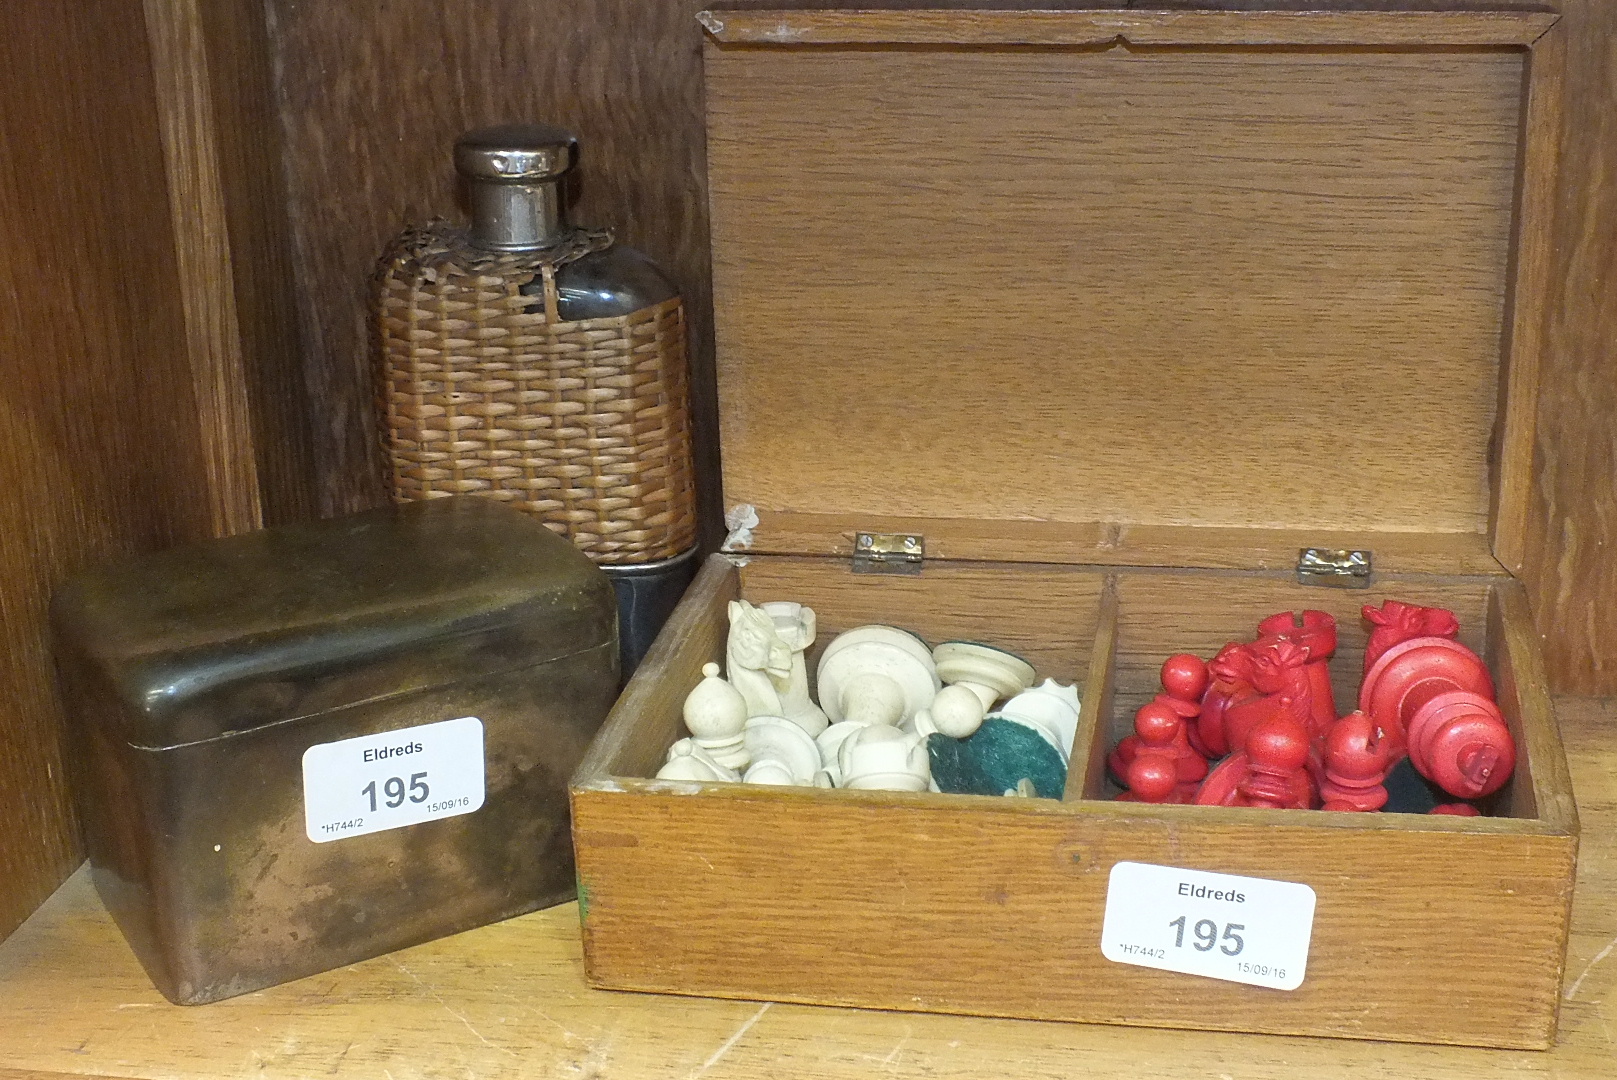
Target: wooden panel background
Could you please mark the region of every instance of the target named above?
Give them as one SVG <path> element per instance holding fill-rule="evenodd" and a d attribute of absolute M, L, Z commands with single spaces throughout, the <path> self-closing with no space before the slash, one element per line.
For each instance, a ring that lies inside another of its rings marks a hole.
<path fill-rule="evenodd" d="M 140 3 L 125 0 L 31 0 L 0 5 L 0 137 L 5 162 L 0 184 L 0 380 L 6 388 L 0 399 L 0 822 L 0 938 L 11 931 L 81 859 L 57 735 L 59 723 L 45 624 L 47 598 L 61 576 L 100 556 L 209 534 L 212 522 L 168 200 L 157 100 Z"/>
<path fill-rule="evenodd" d="M 709 51 L 710 173 L 726 501 L 811 513 L 899 511 L 919 517 L 1474 533 L 1485 529 L 1520 116 L 1522 57 L 1518 51 L 822 49 L 720 47 Z"/>
<path fill-rule="evenodd" d="M 1568 44 L 1568 81 L 1551 280 L 1558 283 L 1558 297 L 1548 313 L 1528 542 L 1521 576 L 1529 589 L 1552 685 L 1561 693 L 1617 694 L 1617 435 L 1617 5 L 1605 0 L 1566 0 L 1562 28 Z"/>
<path fill-rule="evenodd" d="M 613 225 L 621 241 L 644 250 L 670 273 L 686 297 L 690 313 L 698 458 L 714 476 L 710 309 L 701 89 L 699 0 L 485 0 L 473 6 L 454 0 L 406 0 L 385 4 L 307 0 L 266 0 L 275 51 L 294 232 L 300 318 L 307 347 L 310 392 L 321 408 L 314 438 L 322 468 L 321 508 L 327 513 L 361 508 L 385 500 L 372 410 L 371 347 L 366 315 L 369 277 L 384 244 L 404 226 L 438 216 L 464 219 L 450 156 L 453 139 L 467 128 L 501 122 L 542 120 L 569 126 L 582 140 L 572 216 L 577 222 Z M 718 524 L 716 484 L 701 487 L 709 529 Z"/>

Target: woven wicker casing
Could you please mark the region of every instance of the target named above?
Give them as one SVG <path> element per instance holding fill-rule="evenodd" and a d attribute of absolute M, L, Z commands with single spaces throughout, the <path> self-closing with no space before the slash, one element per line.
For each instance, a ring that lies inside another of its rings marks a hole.
<path fill-rule="evenodd" d="M 535 514 L 601 564 L 636 564 L 671 558 L 693 547 L 696 539 L 683 307 L 678 297 L 618 317 L 562 322 L 557 314 L 555 269 L 612 243 L 610 233 L 576 231 L 568 243 L 542 252 L 498 253 L 471 247 L 462 231 L 438 223 L 400 236 L 381 261 L 376 284 L 376 322 L 381 338 L 380 404 L 394 497 L 401 501 L 474 493 L 501 499 Z M 543 283 L 539 295 L 524 295 L 521 290 L 537 278 Z"/>

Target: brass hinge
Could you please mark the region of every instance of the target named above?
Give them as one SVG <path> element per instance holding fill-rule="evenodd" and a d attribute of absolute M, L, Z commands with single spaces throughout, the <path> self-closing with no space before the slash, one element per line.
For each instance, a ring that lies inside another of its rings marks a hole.
<path fill-rule="evenodd" d="M 1373 573 L 1373 556 L 1370 550 L 1308 548 L 1300 550 L 1297 565 L 1297 579 L 1300 584 L 1351 589 L 1364 589 L 1370 586 Z"/>
<path fill-rule="evenodd" d="M 857 532 L 851 566 L 854 573 L 919 575 L 923 567 L 925 545 L 924 536 L 917 534 L 900 534 Z"/>

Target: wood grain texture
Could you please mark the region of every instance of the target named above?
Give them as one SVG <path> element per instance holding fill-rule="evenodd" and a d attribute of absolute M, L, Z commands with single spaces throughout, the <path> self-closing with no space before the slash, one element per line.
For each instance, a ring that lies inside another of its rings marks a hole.
<path fill-rule="evenodd" d="M 817 610 L 822 644 L 841 629 L 881 618 L 929 639 L 965 636 L 1023 653 L 1043 675 L 1088 675 L 1090 716 L 1080 727 L 1081 799 L 1065 801 L 687 783 L 644 779 L 679 732 L 678 705 L 702 662 L 716 657 L 723 629 L 696 621 L 719 614 L 727 576 L 715 555 L 708 582 L 676 615 L 677 636 L 637 673 L 642 714 L 621 703 L 610 722 L 614 750 L 574 782 L 572 800 L 589 979 L 602 987 L 914 1010 L 1505 1046 L 1546 1046 L 1553 1038 L 1578 836 L 1561 749 L 1537 661 L 1519 585 L 1507 579 L 1387 579 L 1376 594 L 1455 608 L 1470 646 L 1494 656 L 1523 754 L 1536 755 L 1494 806 L 1509 816 L 1465 819 L 1140 806 L 1106 801 L 1097 765 L 1135 706 L 1157 690 L 1156 670 L 1171 651 L 1211 654 L 1227 640 L 1249 639 L 1258 620 L 1278 609 L 1321 608 L 1342 623 L 1336 682 L 1356 686 L 1366 636 L 1357 614 L 1371 594 L 1305 587 L 1270 573 L 1117 571 L 1108 576 L 1061 567 L 928 565 L 919 576 L 863 576 L 830 559 L 751 557 L 738 569 L 743 595 L 754 601 L 796 598 Z M 1320 894 L 1309 979 L 1297 994 L 1275 995 L 1199 980 L 1192 986 L 1104 961 L 1095 948 L 1111 865 L 1124 859 L 1305 881 Z M 1500 926 L 1499 942 L 1478 942 L 1470 925 Z M 1070 646 L 1079 671 L 1052 670 Z M 1116 707 L 1100 703 L 1117 687 Z"/>
<path fill-rule="evenodd" d="M 1302 547 L 1372 550 L 1377 572 L 1483 575 L 1504 573 L 1484 532 L 1440 533 L 1317 529 L 1218 528 L 1198 526 L 1140 525 L 1115 522 L 1066 522 L 910 517 L 881 513 L 856 515 L 761 511 L 750 539 L 725 545 L 734 552 L 781 554 L 812 552 L 846 558 L 852 556 L 858 531 L 924 535 L 928 559 L 1047 562 L 1080 565 L 1280 570 L 1295 569 Z"/>
<path fill-rule="evenodd" d="M 711 325 L 701 101 L 700 28 L 694 19 L 697 0 L 648 4 L 639 0 L 499 0 L 471 5 L 448 0 L 408 0 L 387 4 L 324 0 L 267 0 L 277 76 L 295 249 L 298 308 L 308 350 L 308 383 L 322 410 L 313 435 L 322 473 L 321 508 L 328 513 L 375 504 L 384 499 L 373 412 L 372 349 L 366 313 L 371 272 L 386 242 L 407 224 L 460 216 L 450 153 L 454 138 L 470 127 L 517 121 L 549 121 L 573 128 L 582 145 L 573 217 L 580 222 L 614 226 L 621 241 L 642 249 L 666 269 L 685 295 L 692 336 L 692 384 L 701 490 L 711 528 L 718 522 L 711 358 Z"/>
<path fill-rule="evenodd" d="M 781 512 L 1034 522 L 1464 533 L 1485 531 L 1521 106 L 1521 52 L 785 49 L 709 48 L 709 141 L 726 501 Z"/>
<path fill-rule="evenodd" d="M 157 100 L 141 5 L 130 0 L 34 2 L 0 5 L 0 134 L 8 167 L 0 170 L 0 234 L 8 239 L 0 259 L 0 377 L 7 387 L 0 409 L 0 792 L 0 937 L 17 925 L 81 859 L 64 777 L 45 611 L 49 594 L 63 576 L 106 556 L 208 536 L 216 520 L 202 444 L 181 270 L 175 253 Z"/>
<path fill-rule="evenodd" d="M 1111 747 L 1106 737 L 1114 710 L 1117 640 L 1120 605 L 1116 579 L 1112 576 L 1104 582 L 1098 608 L 1097 629 L 1092 647 L 1089 673 L 1084 682 L 1079 722 L 1069 760 L 1069 768 L 1062 796 L 1066 802 L 1092 796 L 1104 790 L 1105 761 Z"/>
<path fill-rule="evenodd" d="M 720 43 L 778 45 L 881 44 L 1020 45 L 1106 45 L 1125 42 L 1137 45 L 1255 46 L 1338 45 L 1435 46 L 1530 45 L 1556 21 L 1555 13 L 1494 11 L 1221 11 L 974 11 L 963 14 L 927 11 L 778 10 L 710 11 L 702 16 L 703 24 Z"/>
<path fill-rule="evenodd" d="M 931 1080 L 1010 1076 L 1158 1077 L 1167 1080 L 1203 1080 L 1222 1071 L 1251 1080 L 1350 1075 L 1366 1080 L 1484 1080 L 1495 1076 L 1606 1080 L 1617 1048 L 1617 964 L 1610 946 L 1617 928 L 1617 706 L 1588 699 L 1557 700 L 1586 834 L 1574 902 L 1558 1039 L 1551 1051 L 1508 1051 L 1186 1031 L 1141 1032 L 1124 1027 L 1028 1022 L 593 991 L 584 986 L 576 905 L 569 904 L 203 1009 L 171 1007 L 152 988 L 81 874 L 0 950 L 0 1079 L 45 1080 L 102 1075 L 174 1080 L 215 1080 L 250 1068 L 265 1080 L 354 1079 L 391 1075 L 397 1080 L 508 1080 L 536 1076 L 602 1076 L 622 1080 L 699 1074 L 704 1080 L 853 1080 L 878 1075 Z M 1372 998 L 1379 981 L 1371 978 L 1362 989 Z"/>
<path fill-rule="evenodd" d="M 231 535 L 262 526 L 247 371 L 242 350 L 225 207 L 224 178 L 219 160 L 207 44 L 197 0 L 144 0 L 167 177 L 172 224 L 186 328 L 186 347 L 201 424 L 199 445 L 207 471 L 206 491 L 215 535 Z"/>
<path fill-rule="evenodd" d="M 1520 573 L 1526 534 L 1545 325 L 1553 292 L 1550 278 L 1565 76 L 1565 32 L 1558 26 L 1543 35 L 1530 52 L 1526 83 L 1518 203 L 1512 254 L 1513 267 L 1503 371 L 1499 383 L 1498 425 L 1495 438 L 1495 481 L 1490 515 L 1495 554 L 1512 573 Z"/>
<path fill-rule="evenodd" d="M 1545 328 L 1528 532 L 1520 574 L 1530 590 L 1537 628 L 1543 638 L 1550 683 L 1563 691 L 1612 694 L 1617 692 L 1617 582 L 1617 427 L 1617 380 L 1611 375 L 1617 354 L 1617 206 L 1617 6 L 1598 0 L 1567 0 L 1561 33 L 1566 41 L 1567 88 L 1550 278 L 1556 285 Z"/>
<path fill-rule="evenodd" d="M 298 326 L 282 140 L 273 83 L 273 59 L 263 0 L 160 0 L 147 10 L 164 7 L 195 22 L 204 52 L 187 54 L 205 67 L 206 112 L 211 115 L 211 131 L 199 132 L 201 143 L 209 143 L 222 203 L 209 227 L 227 239 L 228 260 L 209 269 L 232 287 L 235 325 L 249 411 L 248 429 L 235 437 L 251 443 L 251 463 L 257 479 L 258 516 L 268 525 L 304 520 L 319 516 L 311 418 L 323 405 L 312 398 L 305 382 L 304 355 Z"/>
<path fill-rule="evenodd" d="M 862 792 L 793 789 L 676 791 L 667 783 L 620 781 L 620 791 L 580 789 L 573 800 L 581 886 L 589 897 L 584 929 L 588 977 L 603 987 L 941 1012 L 1538 1048 L 1552 1042 L 1576 841 L 1502 818 L 1474 830 L 1399 828 L 1384 820 L 1340 826 L 1315 811 L 1249 811 L 1167 807 L 1122 811 L 1107 803 L 1066 803 L 959 796 L 864 798 Z M 1303 881 L 1319 894 L 1307 983 L 1284 997 L 1212 981 L 1194 986 L 1150 970 L 1110 964 L 1096 949 L 1109 869 L 1121 859 Z M 1470 921 L 1500 928 L 1498 944 L 1476 941 Z M 647 885 L 681 881 L 678 893 Z M 849 939 L 863 943 L 854 955 L 841 951 Z"/>
<path fill-rule="evenodd" d="M 1520 583 L 1512 580 L 1490 589 L 1487 617 L 1488 644 L 1483 653 L 1499 687 L 1498 700 L 1517 746 L 1522 748 L 1521 764 L 1502 795 L 1500 812 L 1558 822 L 1575 835 L 1579 828 L 1566 761 L 1560 748 L 1542 740 L 1557 733 L 1541 653 L 1533 635 L 1526 593 Z"/>

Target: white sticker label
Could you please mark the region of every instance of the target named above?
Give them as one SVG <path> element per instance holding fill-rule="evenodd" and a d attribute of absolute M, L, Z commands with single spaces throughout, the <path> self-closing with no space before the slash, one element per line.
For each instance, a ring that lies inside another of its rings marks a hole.
<path fill-rule="evenodd" d="M 474 812 L 483 805 L 485 794 L 484 727 L 477 717 L 461 718 L 312 746 L 304 752 L 302 762 L 307 837 L 317 844 Z"/>
<path fill-rule="evenodd" d="M 1120 861 L 1111 870 L 1101 942 L 1103 956 L 1116 962 L 1284 990 L 1296 990 L 1304 980 L 1316 902 L 1315 890 L 1303 884 Z"/>

